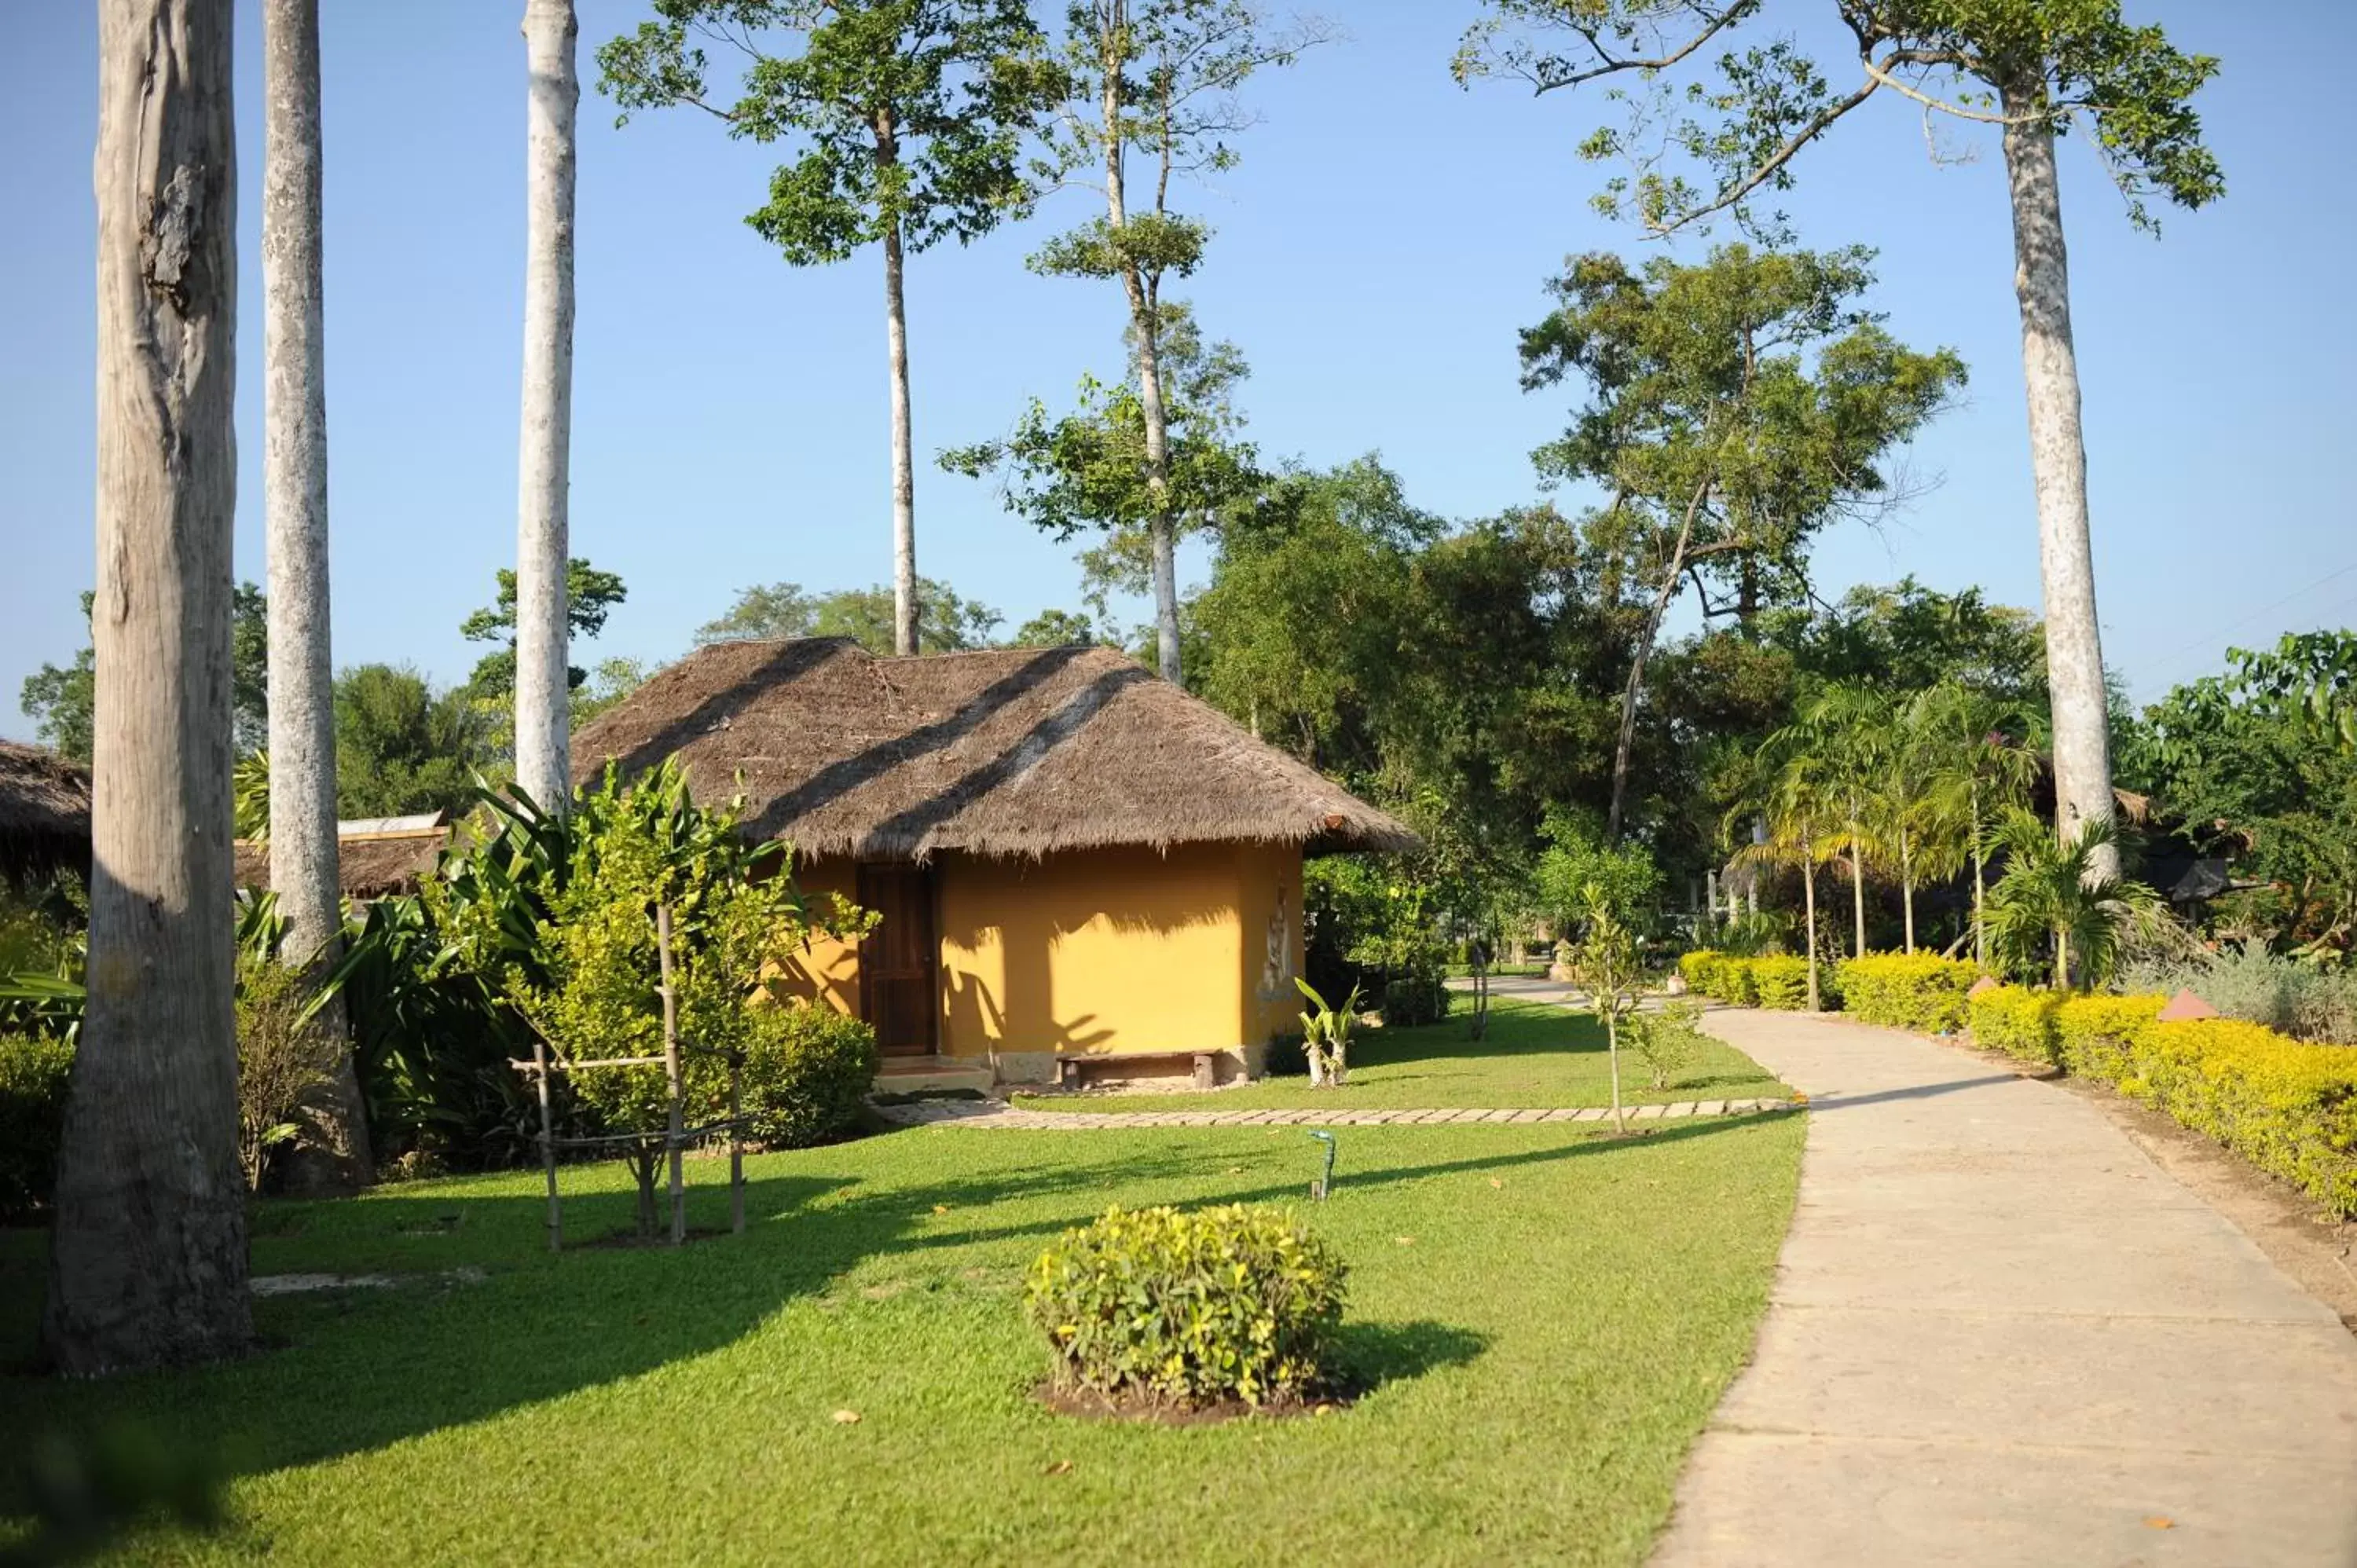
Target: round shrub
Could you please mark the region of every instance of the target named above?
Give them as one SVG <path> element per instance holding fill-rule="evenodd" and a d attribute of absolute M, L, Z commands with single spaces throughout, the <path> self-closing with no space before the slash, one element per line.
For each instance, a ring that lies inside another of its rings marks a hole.
<path fill-rule="evenodd" d="M 874 1081 L 878 1058 L 873 1028 L 859 1020 L 823 1006 L 800 1001 L 750 1010 L 743 1081 L 745 1112 L 752 1121 L 748 1135 L 774 1147 L 798 1147 L 816 1143 L 851 1128 Z"/>
<path fill-rule="evenodd" d="M 1130 1212 L 1114 1207 L 1095 1221 L 1066 1231 L 1030 1268 L 1026 1289 L 1026 1309 L 1049 1342 L 1053 1385 L 1190 1405 L 1236 1398 L 1251 1405 L 1304 1396 L 1317 1389 L 1344 1305 L 1346 1265 L 1327 1244 L 1308 1231 L 1291 1212 L 1265 1206 L 1231 1205 L 1186 1212 L 1167 1207 Z"/>
<path fill-rule="evenodd" d="M 1380 1010 L 1385 1027 L 1405 1027 L 1437 1023 L 1448 1015 L 1451 996 L 1440 974 L 1418 972 L 1393 979 L 1384 987 Z"/>
<path fill-rule="evenodd" d="M 47 1208 L 53 1191 L 73 1048 L 61 1040 L 40 1036 L 0 1035 L 0 1223 L 20 1222 Z"/>

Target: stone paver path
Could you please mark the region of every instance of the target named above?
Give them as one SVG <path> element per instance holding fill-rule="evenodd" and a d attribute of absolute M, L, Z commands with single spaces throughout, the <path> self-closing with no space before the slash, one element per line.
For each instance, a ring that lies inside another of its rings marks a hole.
<path fill-rule="evenodd" d="M 2201 1564 L 2357 1564 L 2357 1340 L 2230 1222 L 2150 1161 L 2085 1100 L 1912 1035 L 1772 1013 L 1717 1012 L 1707 1026 L 1812 1099 L 1799 1204 L 1751 1365 L 1729 1391 L 1689 1459 L 1656 1565 Z"/>
<path fill-rule="evenodd" d="M 996 1101 L 942 1100 L 877 1107 L 882 1118 L 906 1125 L 942 1124 L 1014 1130 L 1074 1130 L 1256 1125 L 1338 1126 L 1462 1122 L 1606 1122 L 1611 1117 L 1608 1108 L 1439 1109 L 1254 1109 L 1105 1112 L 1047 1111 L 1014 1107 Z M 1790 1108 L 1790 1101 L 1779 1098 L 1676 1102 L 1628 1107 L 1631 1121 L 1743 1114 Z"/>

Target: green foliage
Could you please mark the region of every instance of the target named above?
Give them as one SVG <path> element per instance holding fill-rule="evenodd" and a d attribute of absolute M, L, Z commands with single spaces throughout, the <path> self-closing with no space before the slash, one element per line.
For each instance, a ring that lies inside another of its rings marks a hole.
<path fill-rule="evenodd" d="M 1780 607 L 1763 613 L 1758 625 L 1766 641 L 1790 654 L 1797 675 L 1824 683 L 1873 686 L 1901 693 L 1921 692 L 1950 682 L 1999 702 L 2037 712 L 2047 705 L 2043 625 L 2033 613 L 2020 608 L 1988 605 L 1977 586 L 1949 594 L 1921 585 L 1910 575 L 1893 585 L 1855 585 L 1832 607 Z"/>
<path fill-rule="evenodd" d="M 1809 963 L 1803 957 L 1770 956 L 1740 961 L 1748 972 L 1748 987 L 1760 1007 L 1777 1010 L 1801 1010 L 1808 1005 Z M 1833 988 L 1820 986 L 1820 1005 L 1839 1006 L 1842 998 L 1836 983 Z"/>
<path fill-rule="evenodd" d="M 655 17 L 597 48 L 601 89 L 619 106 L 619 125 L 644 110 L 691 105 L 720 116 L 733 139 L 791 146 L 794 155 L 770 174 L 768 201 L 745 220 L 795 266 L 832 263 L 891 235 L 914 252 L 950 238 L 964 243 L 1029 210 L 1033 198 L 1019 156 L 1032 125 L 1061 91 L 1061 77 L 1041 60 L 1044 41 L 1020 0 L 843 0 L 819 6 L 791 0 L 654 0 Z M 744 67 L 739 94 L 733 102 L 709 90 L 705 43 Z"/>
<path fill-rule="evenodd" d="M 20 710 L 35 722 L 37 738 L 69 758 L 87 764 L 91 759 L 94 733 L 94 648 L 85 645 L 65 667 L 46 663 L 24 680 L 20 691 Z M 233 749 L 242 757 L 267 743 L 267 615 L 265 595 L 253 583 L 238 583 L 233 589 L 231 607 L 231 713 Z M 80 598 L 86 627 L 91 615 L 95 594 L 86 590 Z"/>
<path fill-rule="evenodd" d="M 1655 1012 L 1633 1011 L 1624 1024 L 1631 1048 L 1646 1068 L 1651 1087 L 1657 1091 L 1672 1089 L 1708 1049 L 1709 1040 L 1700 1027 L 1701 1004 L 1691 1002 L 1673 1002 Z"/>
<path fill-rule="evenodd" d="M 1680 956 L 1679 970 L 1692 990 L 1731 1005 L 1799 1011 L 1809 1004 L 1809 963 L 1805 958 L 1779 955 L 1746 956 L 1708 950 L 1697 950 Z M 1838 1006 L 1841 994 L 1830 973 L 1821 976 L 1821 1004 Z"/>
<path fill-rule="evenodd" d="M 2008 984 L 1989 987 L 1967 998 L 1966 1008 L 1970 1031 L 1975 1044 L 2026 1061 L 2044 1065 L 2060 1065 L 2060 1046 L 2055 1021 L 2055 1013 L 2064 999 L 2063 993 Z"/>
<path fill-rule="evenodd" d="M 1189 1405 L 1234 1399 L 1254 1405 L 1315 1394 L 1323 1379 L 1343 1311 L 1348 1271 L 1340 1255 L 1286 1210 L 1238 1204 L 1196 1210 L 1111 1208 L 1092 1223 L 1067 1230 L 1030 1268 L 1026 1281 L 1026 1311 L 1049 1342 L 1051 1380 L 1059 1386 Z"/>
<path fill-rule="evenodd" d="M 274 1151 L 292 1144 L 301 1132 L 300 1111 L 306 1100 L 327 1082 L 341 1050 L 341 1042 L 314 1025 L 310 1015 L 316 990 L 300 972 L 265 953 L 248 950 L 239 956 L 235 991 L 235 1034 L 238 1057 L 239 1155 L 248 1191 L 261 1191 Z"/>
<path fill-rule="evenodd" d="M 1349 1044 L 1361 993 L 1356 984 L 1339 1005 L 1331 1005 L 1308 980 L 1297 975 L 1294 983 L 1311 1006 L 1299 1015 L 1303 1027 L 1301 1046 L 1311 1087 L 1340 1088 L 1347 1081 Z"/>
<path fill-rule="evenodd" d="M 1003 645 L 1015 648 L 1048 648 L 1093 645 L 1114 641 L 1089 613 L 1050 608 L 1041 610 L 1010 634 Z"/>
<path fill-rule="evenodd" d="M 2222 931 L 2278 945 L 2348 949 L 2357 932 L 2357 741 L 2350 737 L 2352 691 L 2357 689 L 2357 631 L 2287 635 L 2271 651 L 2229 650 L 2227 672 L 2176 687 L 2124 736 L 2122 776 L 2154 792 L 2201 849 L 2234 858 L 2238 876 L 2255 886 L 2219 901 L 2215 914 Z"/>
<path fill-rule="evenodd" d="M 2171 994 L 2181 989 L 2191 991 L 2224 1015 L 2258 1024 L 2292 1037 L 2311 1042 L 2357 1046 L 2357 973 L 2344 962 L 2319 956 L 2296 957 L 2275 952 L 2255 940 L 2195 950 L 2176 960 L 2137 959 L 2124 964 L 2116 983 L 2122 992 Z"/>
<path fill-rule="evenodd" d="M 744 1040 L 743 1109 L 752 1122 L 748 1135 L 772 1148 L 803 1147 L 850 1131 L 875 1080 L 877 1055 L 874 1032 L 866 1023 L 822 1005 L 793 1002 L 750 1009 Z"/>
<path fill-rule="evenodd" d="M 53 1189 L 74 1048 L 64 1040 L 48 1036 L 0 1032 L 0 1224 L 19 1224 L 47 1209 Z"/>
<path fill-rule="evenodd" d="M 873 653 L 887 657 L 893 652 L 894 596 L 889 585 L 811 595 L 791 581 L 745 587 L 728 611 L 698 628 L 694 638 L 699 645 L 718 641 L 847 636 Z M 958 651 L 989 646 L 992 631 L 1005 618 L 997 611 L 975 600 L 963 599 L 945 584 L 920 576 L 916 584 L 919 653 Z"/>
<path fill-rule="evenodd" d="M 1790 34 L 1746 44 L 1740 29 L 1761 11 L 1755 0 L 1714 0 L 1673 7 L 1649 0 L 1490 0 L 1490 16 L 1469 31 L 1454 63 L 1458 79 L 1508 74 L 1544 92 L 1622 73 L 1641 74 L 1646 88 L 1609 90 L 1608 100 L 1636 102 L 1627 128 L 1600 127 L 1580 145 L 1583 157 L 1628 163 L 1633 172 L 1611 178 L 1595 204 L 1609 216 L 1629 215 L 1659 233 L 1731 209 L 1756 228 L 1781 229 L 1781 216 L 1752 210 L 1755 197 L 1790 188 L 1794 155 L 1883 90 L 1969 118 L 2039 113 L 2058 135 L 2076 125 L 2088 131 L 2137 225 L 2150 227 L 2149 197 L 2196 209 L 2223 194 L 2223 177 L 2189 101 L 2219 69 L 2216 59 L 2177 51 L 2158 26 L 2132 27 L 2122 19 L 2120 0 L 1867 0 L 1826 9 L 1857 41 L 1868 71 L 1862 85 L 1839 91 Z M 1660 70 L 1693 61 L 1683 86 L 1652 82 Z"/>
<path fill-rule="evenodd" d="M 340 671 L 333 687 L 339 815 L 354 818 L 461 810 L 476 798 L 479 776 L 496 765 L 493 722 L 465 687 L 439 694 L 414 668 L 364 663 Z"/>
<path fill-rule="evenodd" d="M 1548 819 L 1544 830 L 1551 843 L 1537 861 L 1536 876 L 1541 905 L 1559 925 L 1573 925 L 1600 908 L 1640 935 L 1652 929 L 1658 918 L 1663 875 L 1650 851 L 1634 842 L 1609 846 L 1587 826 L 1561 812 Z"/>
<path fill-rule="evenodd" d="M 1449 1000 L 1444 983 L 1448 954 L 1437 932 L 1436 886 L 1417 876 L 1413 865 L 1397 858 L 1336 854 L 1309 861 L 1304 866 L 1306 968 L 1309 981 L 1329 993 L 1366 986 L 1384 1009 L 1384 1023 L 1420 1024 L 1446 1015 Z"/>
<path fill-rule="evenodd" d="M 2107 1083 L 2235 1151 L 2255 1165 L 2298 1187 L 2337 1215 L 2357 1218 L 2357 1053 L 2342 1047 L 2304 1044 L 2252 1023 L 2231 1019 L 2160 1023 L 2157 1017 L 2162 998 L 2091 996 L 2064 1000 L 2053 1014 L 2061 1058 L 2072 1074 Z"/>
<path fill-rule="evenodd" d="M 1944 1036 L 1961 1032 L 1965 1025 L 1965 995 L 1982 972 L 1972 962 L 1928 954 L 1883 953 L 1846 961 L 1835 967 L 1843 1010 L 1864 1022 Z"/>
<path fill-rule="evenodd" d="M 460 625 L 460 636 L 469 641 L 496 641 L 500 648 L 479 659 L 468 682 L 476 698 L 494 703 L 512 700 L 515 671 L 516 575 L 511 568 L 499 568 L 496 575 L 497 591 L 494 605 L 471 611 Z M 627 599 L 627 588 L 619 575 L 597 569 L 586 559 L 576 557 L 567 561 L 567 625 L 572 639 L 592 639 L 601 632 L 613 607 Z M 575 665 L 568 670 L 568 686 L 577 690 L 590 678 L 587 671 Z"/>
<path fill-rule="evenodd" d="M 2109 977 L 2126 940 L 2138 929 L 2167 919 L 2166 911 L 2151 890 L 2128 880 L 2093 875 L 2094 852 L 2114 841 L 2114 828 L 2109 822 L 2088 822 L 2071 843 L 2063 846 L 2036 816 L 2017 808 L 2002 820 L 1992 840 L 2007 857 L 2005 870 L 1988 894 L 1988 935 L 1995 951 L 2018 972 L 2033 972 L 2050 962 L 2056 984 L 2090 987 Z"/>

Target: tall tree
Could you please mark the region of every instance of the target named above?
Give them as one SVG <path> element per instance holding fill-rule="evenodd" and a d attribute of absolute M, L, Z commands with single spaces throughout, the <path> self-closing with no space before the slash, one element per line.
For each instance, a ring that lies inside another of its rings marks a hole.
<path fill-rule="evenodd" d="M 99 8 L 97 562 L 91 882 L 86 1003 L 59 1164 L 43 1344 L 61 1370 L 81 1375 L 234 1354 L 251 1340 L 243 1181 L 237 1156 L 237 1057 L 232 1026 L 231 645 L 236 200 L 231 0 L 104 0 Z"/>
<path fill-rule="evenodd" d="M 498 643 L 496 650 L 479 658 L 468 682 L 479 697 L 496 700 L 511 698 L 516 687 L 518 658 L 518 575 L 502 567 L 495 575 L 496 593 L 493 604 L 472 610 L 459 625 L 460 637 L 469 641 Z M 613 607 L 626 601 L 628 589 L 619 575 L 597 569 L 584 557 L 570 557 L 565 564 L 564 599 L 568 653 L 572 639 L 593 639 L 601 633 Z M 588 671 L 568 664 L 565 672 L 566 690 L 579 689 L 588 678 Z"/>
<path fill-rule="evenodd" d="M 897 642 L 895 591 L 888 585 L 810 595 L 795 583 L 781 582 L 745 587 L 726 612 L 695 629 L 696 643 L 821 637 L 850 637 L 876 654 L 893 654 Z M 963 599 L 947 584 L 919 578 L 918 653 L 950 652 L 987 647 L 1003 615 L 978 601 Z"/>
<path fill-rule="evenodd" d="M 1146 360 L 1140 334 L 1128 332 L 1129 377 L 1117 383 L 1083 376 L 1074 411 L 1058 417 L 1035 398 L 1006 438 L 943 451 L 938 459 L 947 470 L 974 478 L 999 472 L 1004 501 L 1019 514 L 1062 542 L 1092 530 L 1103 537 L 1081 555 L 1090 599 L 1102 616 L 1110 592 L 1147 590 L 1157 601 L 1157 660 L 1163 648 L 1162 628 L 1178 625 L 1173 542 L 1253 506 L 1269 486 L 1254 447 L 1243 439 L 1233 392 L 1250 372 L 1241 353 L 1230 341 L 1204 342 L 1191 309 L 1182 301 L 1161 301 L 1157 307 L 1156 359 L 1161 436 L 1157 447 L 1144 394 Z M 1176 681 L 1176 664 L 1162 672 Z"/>
<path fill-rule="evenodd" d="M 264 268 L 265 426 L 264 488 L 268 574 L 270 875 L 285 924 L 283 954 L 296 968 L 325 971 L 337 959 L 343 922 L 339 880 L 329 590 L 323 311 L 322 164 L 317 0 L 268 0 L 264 16 L 266 110 L 262 237 Z M 365 1108 L 338 996 L 330 995 L 309 1025 L 342 1045 L 319 1090 L 306 1101 L 307 1136 L 294 1168 L 300 1186 L 310 1188 L 359 1187 L 372 1176 Z"/>
<path fill-rule="evenodd" d="M 1070 95 L 1051 142 L 1051 168 L 1057 180 L 1097 188 L 1106 212 L 1048 244 L 1030 262 L 1042 274 L 1118 279 L 1126 300 L 1141 433 L 1138 471 L 1146 500 L 1144 518 L 1157 617 L 1157 667 L 1167 681 L 1181 680 L 1180 629 L 1174 551 L 1183 518 L 1169 476 L 1169 425 L 1160 351 L 1165 321 L 1160 290 L 1167 275 L 1189 276 L 1200 263 L 1210 230 L 1170 207 L 1175 177 L 1232 167 L 1238 156 L 1228 140 L 1251 122 L 1234 96 L 1245 79 L 1265 67 L 1288 64 L 1328 35 L 1313 22 L 1273 28 L 1253 0 L 1071 0 L 1061 59 Z M 1150 161 L 1150 199 L 1134 199 L 1126 179 L 1132 148 Z"/>
<path fill-rule="evenodd" d="M 1906 499 L 1887 471 L 1889 456 L 1934 415 L 1965 378 L 1962 361 L 1948 349 L 1921 354 L 1900 344 L 1856 303 L 1872 284 L 1865 251 L 1782 254 L 1736 244 L 1714 250 L 1701 265 L 1656 257 L 1638 271 L 1609 253 L 1577 257 L 1553 288 L 1560 305 L 1522 338 L 1525 388 L 1580 378 L 1593 394 L 1564 435 L 1534 454 L 1544 478 L 1591 479 L 1612 498 L 1589 532 L 1628 561 L 1650 598 L 1625 686 L 1606 837 L 1616 842 L 1622 827 L 1632 742 L 1650 657 L 1666 610 L 1691 581 L 1707 615 L 1727 607 L 1748 623 L 1772 583 L 1805 585 L 1803 553 L 1811 536 L 1837 517 L 1877 514 Z"/>
<path fill-rule="evenodd" d="M 1059 95 L 1026 0 L 655 0 L 656 18 L 599 48 L 600 86 L 625 112 L 689 103 L 720 118 L 734 136 L 764 144 L 798 138 L 800 156 L 772 172 L 769 201 L 747 220 L 795 266 L 835 263 L 869 243 L 879 245 L 883 263 L 891 423 L 895 653 L 914 654 L 920 647 L 910 398 L 904 295 L 904 255 L 952 237 L 965 243 L 1028 209 L 1033 194 L 1020 164 L 1024 141 Z M 709 96 L 704 41 L 747 59 L 740 97 L 728 104 Z"/>
<path fill-rule="evenodd" d="M 2119 852 L 2107 833 L 2083 840 L 2083 828 L 2114 820 L 2106 698 L 2093 586 L 2084 447 L 2054 141 L 2074 126 L 2086 127 L 2138 227 L 2151 227 L 2150 197 L 2197 209 L 2223 194 L 2222 170 L 2203 145 L 2190 98 L 2219 69 L 2214 58 L 2179 52 L 2158 27 L 2129 27 L 2116 0 L 1834 0 L 1826 6 L 1856 42 L 1860 81 L 1841 91 L 1789 37 L 1746 44 L 1739 30 L 1765 9 L 1757 0 L 1489 0 L 1491 15 L 1469 32 L 1455 61 L 1460 80 L 1494 71 L 1516 76 L 1540 93 L 1625 76 L 1653 84 L 1627 131 L 1605 127 L 1581 144 L 1583 156 L 1633 159 L 1638 173 L 1611 179 L 1598 201 L 1608 212 L 1629 211 L 1655 232 L 1679 229 L 1725 211 L 1778 232 L 1781 215 L 1758 213 L 1754 198 L 1790 188 L 1796 156 L 1859 106 L 1886 91 L 1922 106 L 1927 120 L 1998 127 L 2008 183 L 2031 455 L 2039 516 L 2060 842 L 2087 847 L 2093 875 L 2117 878 Z M 1700 112 L 1649 125 L 1671 102 L 1663 75 L 1707 61 L 1717 81 L 1691 80 L 1682 101 Z M 1688 179 L 1674 158 L 1695 167 L 1701 183 Z"/>
<path fill-rule="evenodd" d="M 516 783 L 547 810 L 563 811 L 569 798 L 568 502 L 573 350 L 577 22 L 571 0 L 526 0 L 523 27 L 529 69 L 526 271 L 516 596 Z"/>

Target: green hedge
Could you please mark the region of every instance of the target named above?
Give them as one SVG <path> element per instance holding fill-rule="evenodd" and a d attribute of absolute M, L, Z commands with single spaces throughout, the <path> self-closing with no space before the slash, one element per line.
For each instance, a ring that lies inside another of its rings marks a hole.
<path fill-rule="evenodd" d="M 52 1194 L 73 1049 L 62 1041 L 40 1036 L 0 1035 L 0 1224 L 28 1220 L 48 1207 Z"/>
<path fill-rule="evenodd" d="M 2223 1018 L 2162 1023 L 2156 1018 L 2164 998 L 2077 997 L 2061 1003 L 2053 1015 L 2061 1053 L 2067 1069 L 2110 1084 L 2226 1146 L 2259 1167 L 2297 1186 L 2340 1216 L 2357 1217 L 2357 1049 L 2301 1042 L 2258 1025 Z"/>
<path fill-rule="evenodd" d="M 2040 1065 L 2059 1065 L 2061 1059 L 2053 1015 L 2063 999 L 2061 993 L 2001 983 L 1967 997 L 1966 1011 L 1970 1034 L 1976 1045 Z"/>
<path fill-rule="evenodd" d="M 1966 1022 L 1965 995 L 1980 974 L 1975 963 L 1927 954 L 1884 953 L 1843 961 L 1835 966 L 1844 1011 L 1864 1022 L 1936 1034 L 1961 1033 Z"/>
<path fill-rule="evenodd" d="M 1234 1398 L 1251 1404 L 1311 1393 L 1320 1380 L 1344 1305 L 1346 1264 L 1289 1212 L 1264 1206 L 1232 1205 L 1198 1210 L 1113 1208 L 1091 1224 L 1069 1230 L 1035 1262 L 1027 1279 L 1026 1308 L 1051 1348 L 1051 1380 L 1060 1386 L 1189 1404 Z"/>

